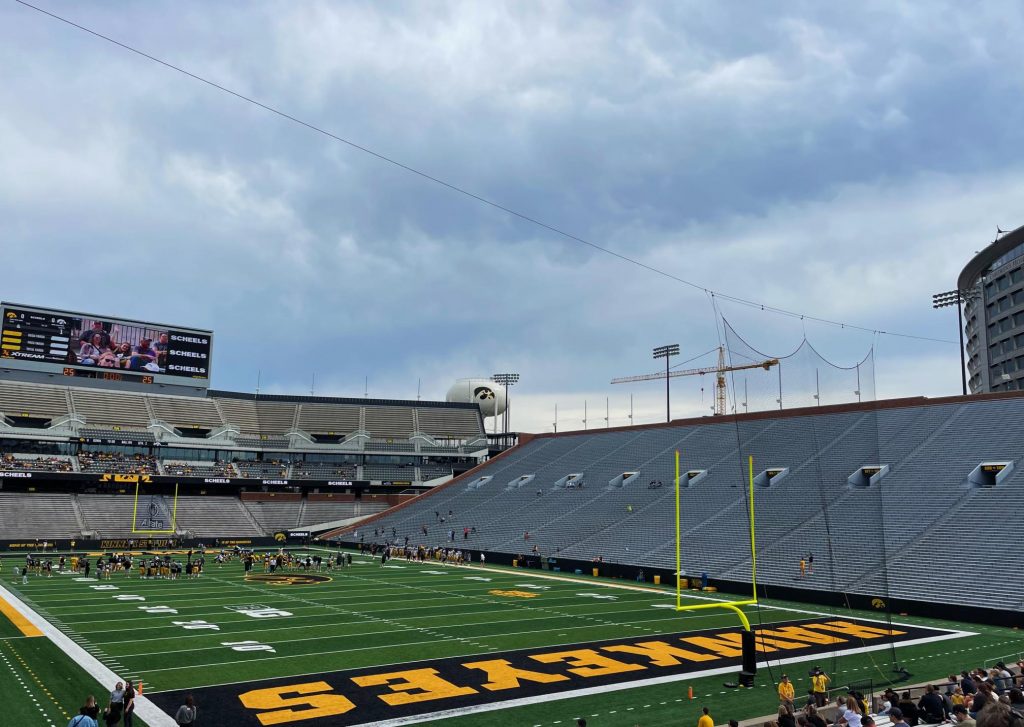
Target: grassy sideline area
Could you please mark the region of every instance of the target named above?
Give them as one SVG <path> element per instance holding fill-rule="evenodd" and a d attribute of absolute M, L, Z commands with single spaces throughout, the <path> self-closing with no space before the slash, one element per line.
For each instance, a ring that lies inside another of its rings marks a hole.
<path fill-rule="evenodd" d="M 484 569 L 393 561 L 390 568 L 357 553 L 351 568 L 321 572 L 325 580 L 306 584 L 247 581 L 237 560 L 219 567 L 209 559 L 201 579 L 145 580 L 116 573 L 111 581 L 76 581 L 73 576 L 31 577 L 27 587 L 14 579 L 11 565 L 24 556 L 4 556 L 0 564 L 3 585 L 120 675 L 143 680 L 146 694 L 158 695 L 234 683 L 242 693 L 253 680 L 306 675 L 529 649 L 543 649 L 630 637 L 653 639 L 680 632 L 736 628 L 736 616 L 715 610 L 680 614 L 665 606 L 675 601 L 669 588 L 623 589 L 634 584 L 583 577 L 556 580 L 546 573 L 494 567 Z M 716 723 L 768 714 L 778 705 L 773 686 L 783 667 L 801 690 L 807 687 L 806 671 L 820 663 L 838 685 L 871 683 L 876 690 L 893 681 L 891 649 L 837 656 L 826 647 L 824 652 L 781 667 L 761 668 L 753 689 L 725 689 L 721 684 L 734 676 L 715 675 L 611 691 L 419 723 L 467 727 L 479 725 L 573 725 L 576 717 L 586 717 L 589 724 L 614 727 L 695 724 L 702 705 L 709 706 Z M 26 638 L 0 615 L 0 674 L 10 669 L 16 678 L 0 678 L 0 696 L 17 724 L 65 724 L 89 692 L 102 699 L 112 685 L 99 685 L 45 638 Z M 895 648 L 896 660 L 912 674 L 907 684 L 936 679 L 963 668 L 1015 657 L 1024 650 L 1024 637 L 1015 629 L 896 616 L 894 622 L 917 626 L 972 631 L 977 635 Z M 879 613 L 839 611 L 773 600 L 745 610 L 753 623 L 768 625 L 813 617 L 878 619 Z M 200 711 L 211 721 L 220 705 L 199 700 Z M 334 724 L 329 720 L 304 719 L 297 724 Z"/>

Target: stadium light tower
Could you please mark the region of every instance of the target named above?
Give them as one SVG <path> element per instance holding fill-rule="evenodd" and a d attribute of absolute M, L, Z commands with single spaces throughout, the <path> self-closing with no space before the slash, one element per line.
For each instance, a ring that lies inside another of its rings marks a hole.
<path fill-rule="evenodd" d="M 665 368 L 666 387 L 666 421 L 671 422 L 670 407 L 670 379 L 669 372 L 670 368 L 669 364 L 671 356 L 679 354 L 680 349 L 678 344 L 671 344 L 653 348 L 653 359 L 665 358 Z"/>
<path fill-rule="evenodd" d="M 963 303 L 975 296 L 969 291 L 953 290 L 933 295 L 933 309 L 939 309 L 953 305 L 957 306 L 960 351 L 962 390 L 963 395 L 967 395 L 967 382 L 965 358 L 964 333 L 962 307 Z"/>
<path fill-rule="evenodd" d="M 501 373 L 492 375 L 491 380 L 504 386 L 506 391 L 506 402 L 505 411 L 503 417 L 503 432 L 508 433 L 510 425 L 510 388 L 518 382 L 519 378 L 519 373 Z"/>

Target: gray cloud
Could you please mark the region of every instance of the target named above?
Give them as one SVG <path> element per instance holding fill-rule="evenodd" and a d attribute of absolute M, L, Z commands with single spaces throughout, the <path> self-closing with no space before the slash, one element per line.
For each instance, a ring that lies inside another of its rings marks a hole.
<path fill-rule="evenodd" d="M 121 5 L 56 2 L 46 6 L 389 155 L 679 276 L 774 305 L 866 325 L 952 339 L 956 324 L 930 308 L 930 293 L 950 287 L 962 263 L 995 228 L 1019 224 L 1022 77 L 1014 42 L 1024 28 L 1018 4 L 864 4 L 857 10 L 806 2 L 779 9 L 687 2 L 670 7 L 615 3 L 481 4 Z M 606 385 L 613 376 L 648 371 L 650 346 L 677 340 L 691 356 L 719 343 L 713 308 L 705 296 L 508 217 L 13 4 L 0 9 L 0 211 L 5 221 L 3 298 L 213 327 L 218 332 L 214 383 L 223 388 L 253 388 L 259 370 L 266 390 L 305 392 L 314 371 L 322 393 L 358 394 L 368 374 L 372 396 L 414 396 L 418 378 L 427 396 L 441 396 L 452 378 L 509 369 L 523 373 L 516 425 L 548 429 L 555 403 L 617 397 L 621 414 L 631 392 Z M 880 396 L 957 391 L 957 347 L 884 338 L 878 342 Z M 760 348 L 772 354 L 793 349 L 805 331 L 825 354 L 847 363 L 861 358 L 873 336 L 772 316 L 722 301 L 719 309 Z M 653 385 L 633 389 L 639 419 L 660 417 L 660 391 Z M 701 412 L 700 381 L 679 382 L 678 415 Z"/>

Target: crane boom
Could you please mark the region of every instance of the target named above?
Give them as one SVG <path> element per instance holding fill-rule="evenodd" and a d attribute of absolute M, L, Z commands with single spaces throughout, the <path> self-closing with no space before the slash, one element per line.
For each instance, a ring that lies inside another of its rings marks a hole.
<path fill-rule="evenodd" d="M 726 382 L 725 373 L 759 368 L 767 370 L 780 363 L 778 359 L 767 359 L 763 361 L 733 366 L 725 366 L 724 347 L 719 346 L 718 366 L 697 368 L 617 378 L 613 379 L 611 383 L 616 384 L 665 379 L 697 375 L 716 374 L 715 414 L 721 416 L 726 414 L 727 399 L 726 394 Z"/>
<path fill-rule="evenodd" d="M 769 359 L 762 362 L 720 368 L 716 366 L 672 371 L 668 374 L 670 378 L 696 375 L 700 375 L 760 368 L 767 370 L 778 363 L 778 359 Z M 629 383 L 633 382 L 665 379 L 665 372 L 616 378 L 610 382 L 613 384 Z"/>

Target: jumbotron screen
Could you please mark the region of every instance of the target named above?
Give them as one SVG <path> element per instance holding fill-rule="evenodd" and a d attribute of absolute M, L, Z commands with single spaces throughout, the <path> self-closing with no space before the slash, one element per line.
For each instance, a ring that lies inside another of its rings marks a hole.
<path fill-rule="evenodd" d="M 41 308 L 4 302 L 2 306 L 2 329 L 0 333 L 0 367 L 109 380 L 200 386 L 209 386 L 212 332 L 204 330 Z"/>

